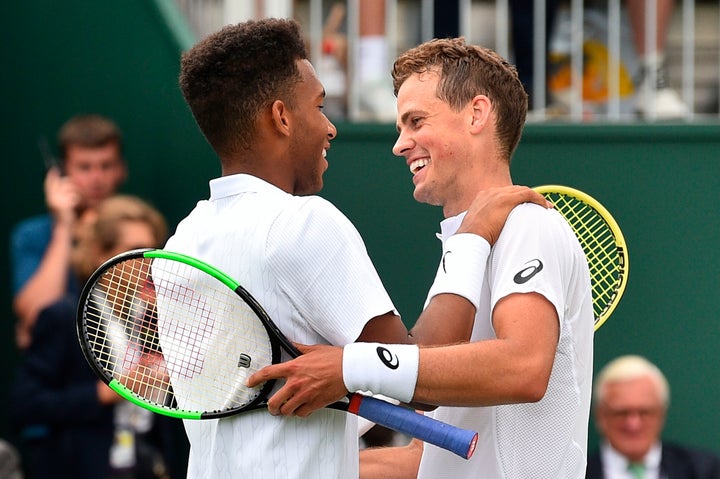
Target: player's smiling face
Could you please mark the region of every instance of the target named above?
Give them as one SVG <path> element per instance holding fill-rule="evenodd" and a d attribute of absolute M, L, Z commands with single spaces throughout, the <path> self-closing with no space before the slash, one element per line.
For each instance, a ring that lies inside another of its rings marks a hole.
<path fill-rule="evenodd" d="M 292 146 L 295 182 L 292 193 L 298 195 L 319 193 L 323 185 L 322 176 L 329 164 L 326 159 L 327 151 L 330 147 L 330 142 L 337 134 L 335 127 L 324 114 L 322 109 L 325 96 L 324 90 L 310 62 L 302 59 L 298 64 L 302 79 L 296 86 L 295 95 L 295 105 L 292 109 L 294 124 Z"/>
<path fill-rule="evenodd" d="M 436 72 L 430 71 L 425 73 L 412 75 L 403 83 L 398 92 L 398 127 L 399 136 L 393 148 L 393 153 L 398 156 L 403 156 L 413 176 L 413 182 L 415 186 L 414 197 L 417 201 L 439 206 L 447 207 L 458 201 L 457 195 L 460 191 L 458 178 L 465 173 L 457 159 L 465 149 L 461 140 L 464 138 L 463 112 L 454 112 L 448 104 L 437 97 L 436 92 L 440 77 Z"/>

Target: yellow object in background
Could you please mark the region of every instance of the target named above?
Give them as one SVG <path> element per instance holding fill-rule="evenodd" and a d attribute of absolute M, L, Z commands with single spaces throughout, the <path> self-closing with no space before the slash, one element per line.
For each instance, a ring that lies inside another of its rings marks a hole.
<path fill-rule="evenodd" d="M 582 95 L 583 101 L 601 103 L 609 100 L 609 72 L 611 61 L 618 61 L 611 58 L 604 43 L 594 39 L 588 39 L 583 42 L 583 55 L 584 59 L 583 66 Z M 550 55 L 550 65 L 551 74 L 548 81 L 550 92 L 559 99 L 568 96 L 571 85 L 571 61 L 569 55 Z M 619 68 L 619 94 L 620 98 L 628 97 L 634 93 L 633 81 L 624 64 L 620 61 Z"/>

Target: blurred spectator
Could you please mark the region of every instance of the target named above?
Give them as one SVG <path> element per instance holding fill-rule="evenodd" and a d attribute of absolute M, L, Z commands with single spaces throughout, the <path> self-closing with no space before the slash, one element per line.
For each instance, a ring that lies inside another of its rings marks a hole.
<path fill-rule="evenodd" d="M 396 101 L 391 84 L 388 40 L 385 31 L 386 22 L 385 18 L 386 10 L 385 0 L 362 0 L 359 4 L 359 39 L 354 47 L 355 65 L 353 72 L 357 79 L 358 110 L 356 119 L 362 121 L 395 122 L 396 116 Z M 323 29 L 322 58 L 317 67 L 319 76 L 325 87 L 327 95 L 325 113 L 331 120 L 344 120 L 347 116 L 348 72 L 348 50 L 349 45 L 346 30 L 342 27 L 346 19 L 346 8 L 344 2 L 334 2 L 330 8 Z M 342 101 L 342 106 L 337 105 Z"/>
<path fill-rule="evenodd" d="M 616 478 L 621 479 L 720 479 L 720 459 L 712 453 L 664 441 L 661 437 L 669 404 L 670 395 L 668 382 L 662 372 L 652 363 L 640 356 L 629 355 L 620 357 L 607 364 L 600 372 L 595 382 L 593 401 L 596 426 L 602 437 L 600 450 L 589 457 L 586 479 Z"/>
<path fill-rule="evenodd" d="M 77 291 L 77 284 L 70 271 L 70 257 L 72 245 L 77 235 L 81 217 L 90 213 L 99 202 L 114 194 L 127 177 L 126 165 L 122 155 L 122 135 L 115 123 L 99 115 L 79 115 L 68 120 L 61 128 L 58 134 L 60 156 L 56 163 L 51 157 L 46 159 L 49 168 L 44 183 L 45 198 L 48 209 L 48 213 L 24 220 L 15 226 L 11 234 L 10 251 L 12 269 L 13 309 L 17 317 L 16 342 L 20 350 L 28 347 L 31 341 L 31 334 L 37 315 L 40 310 L 63 297 L 66 293 Z"/>
<path fill-rule="evenodd" d="M 31 345 L 22 353 L 12 394 L 12 420 L 22 442 L 25 468 L 29 479 L 62 478 L 132 479 L 185 477 L 187 446 L 180 421 L 162 416 L 157 416 L 122 399 L 95 376 L 82 355 L 76 335 L 75 323 L 78 295 L 75 291 L 39 311 Z M 82 284 L 101 263 L 120 252 L 142 247 L 159 247 L 167 237 L 166 221 L 154 208 L 134 196 L 116 195 L 97 205 L 95 218 L 86 219 L 85 228 L 73 250 L 72 265 L 78 281 Z"/>
<path fill-rule="evenodd" d="M 534 73 L 535 69 L 534 60 L 534 53 L 535 43 L 534 39 L 535 15 L 534 0 L 509 0 L 511 23 L 510 27 L 514 54 L 514 61 L 520 79 L 529 97 L 529 108 L 533 110 L 544 109 L 546 105 L 540 104 L 535 96 Z M 545 87 L 547 92 L 547 83 L 549 40 L 552 34 L 558 7 L 558 0 L 545 0 L 545 42 L 543 51 L 546 67 Z M 549 97 L 546 93 L 546 104 Z"/>
<path fill-rule="evenodd" d="M 330 7 L 323 26 L 321 50 L 321 57 L 317 67 L 317 73 L 325 88 L 326 94 L 323 111 L 328 118 L 334 121 L 347 120 L 347 93 L 348 89 L 347 74 L 348 63 L 347 58 L 347 36 L 343 29 L 346 13 L 346 8 L 344 2 L 334 2 Z"/>
<path fill-rule="evenodd" d="M 627 7 L 633 35 L 633 42 L 640 61 L 640 69 L 636 84 L 637 91 L 635 109 L 638 114 L 645 117 L 662 119 L 675 119 L 684 117 L 688 112 L 688 107 L 669 83 L 665 54 L 670 21 L 672 17 L 674 6 L 674 0 L 656 0 L 657 10 L 655 30 L 656 35 L 649 45 L 646 39 L 646 19 L 649 13 L 648 3 L 652 0 L 628 0 Z"/>
<path fill-rule="evenodd" d="M 387 38 L 385 34 L 386 20 L 385 15 L 386 11 L 385 0 L 361 0 L 359 10 L 359 38 L 356 53 L 356 74 L 359 80 L 359 86 L 357 94 L 360 95 L 360 109 L 361 119 L 366 119 L 383 122 L 395 122 L 397 113 L 396 104 L 391 82 Z"/>

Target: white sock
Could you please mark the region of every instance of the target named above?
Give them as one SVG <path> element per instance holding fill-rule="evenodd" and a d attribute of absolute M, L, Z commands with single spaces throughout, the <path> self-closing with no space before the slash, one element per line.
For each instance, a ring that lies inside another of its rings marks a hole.
<path fill-rule="evenodd" d="M 665 53 L 661 51 L 657 51 L 652 53 L 645 55 L 640 59 L 642 66 L 649 70 L 654 69 L 656 70 L 663 66 L 665 59 Z"/>
<path fill-rule="evenodd" d="M 387 64 L 387 58 L 388 54 L 387 47 L 387 41 L 385 36 L 379 35 L 361 36 L 358 43 L 358 72 L 361 83 L 367 83 L 376 82 L 389 76 L 389 67 Z"/>

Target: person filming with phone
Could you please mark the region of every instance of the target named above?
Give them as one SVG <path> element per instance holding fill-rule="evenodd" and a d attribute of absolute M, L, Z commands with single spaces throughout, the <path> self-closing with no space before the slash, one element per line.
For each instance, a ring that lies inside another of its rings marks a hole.
<path fill-rule="evenodd" d="M 59 299 L 69 291 L 79 288 L 70 271 L 70 258 L 73 242 L 79 233 L 80 218 L 92 213 L 94 207 L 103 200 L 115 194 L 127 176 L 126 163 L 122 154 L 122 133 L 112 120 L 96 114 L 84 114 L 71 117 L 58 131 L 59 158 L 55 161 L 47 155 L 48 170 L 44 182 L 45 199 L 48 209 L 47 213 L 23 220 L 12 229 L 10 244 L 13 296 L 13 310 L 17 318 L 16 333 L 16 343 L 19 349 L 26 349 L 31 342 L 33 325 L 40 310 Z"/>

